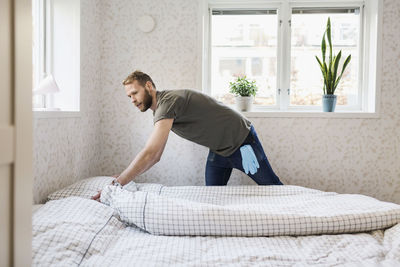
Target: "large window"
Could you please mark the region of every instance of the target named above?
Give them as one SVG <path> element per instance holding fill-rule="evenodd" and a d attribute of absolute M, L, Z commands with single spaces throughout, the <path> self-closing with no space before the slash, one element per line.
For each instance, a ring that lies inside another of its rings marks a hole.
<path fill-rule="evenodd" d="M 377 14 L 379 5 L 377 1 L 303 1 L 292 0 L 270 1 L 244 1 L 231 2 L 210 0 L 204 16 L 203 76 L 202 85 L 204 91 L 227 105 L 234 105 L 234 97 L 229 91 L 229 82 L 234 80 L 237 76 L 245 76 L 255 81 L 259 89 L 255 98 L 254 111 L 272 110 L 285 111 L 289 110 L 294 111 L 321 110 L 321 100 L 323 92 L 323 79 L 315 56 L 321 57 L 321 43 L 328 17 L 331 19 L 333 51 L 335 55 L 341 50 L 343 55 L 339 65 L 340 71 L 346 57 L 351 54 L 351 59 L 335 92 L 338 97 L 336 110 L 374 112 L 376 103 L 378 66 L 377 54 L 379 47 Z"/>
<path fill-rule="evenodd" d="M 80 8 L 80 0 L 33 0 L 32 10 L 34 31 L 33 46 L 33 77 L 34 89 L 37 89 L 41 81 L 51 74 L 59 88 L 58 92 L 43 93 L 36 94 L 34 90 L 33 99 L 33 106 L 34 110 L 53 111 L 53 110 L 66 111 L 80 111 Z"/>

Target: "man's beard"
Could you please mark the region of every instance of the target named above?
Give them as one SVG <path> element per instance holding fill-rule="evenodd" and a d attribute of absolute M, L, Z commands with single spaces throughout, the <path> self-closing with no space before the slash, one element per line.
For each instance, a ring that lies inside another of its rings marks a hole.
<path fill-rule="evenodd" d="M 152 105 L 152 98 L 150 94 L 146 89 L 145 91 L 145 96 L 142 104 L 143 104 L 144 109 L 140 111 L 144 112 L 147 111 Z"/>

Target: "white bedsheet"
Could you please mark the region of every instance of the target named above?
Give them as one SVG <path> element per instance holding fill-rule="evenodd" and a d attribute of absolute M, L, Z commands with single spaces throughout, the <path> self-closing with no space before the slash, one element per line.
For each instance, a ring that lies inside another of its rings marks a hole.
<path fill-rule="evenodd" d="M 195 236 L 164 236 L 152 235 L 133 225 L 128 225 L 119 219 L 119 212 L 108 206 L 96 201 L 75 197 L 70 197 L 60 200 L 49 201 L 33 215 L 33 266 L 200 266 L 326 266 L 400 266 L 400 223 L 389 228 L 354 234 L 313 235 L 301 236 L 245 237 Z M 223 193 L 217 188 L 191 187 L 165 187 L 158 185 L 138 185 L 138 190 L 147 192 L 160 193 L 164 196 L 172 195 L 192 201 L 199 197 L 201 191 L 206 190 L 209 202 L 227 200 L 232 197 Z M 235 193 L 242 192 L 242 197 L 252 201 L 257 201 L 257 193 L 249 196 L 238 186 Z M 271 190 L 271 195 L 278 196 L 282 194 L 282 189 L 287 186 L 279 186 L 281 189 Z M 295 194 L 298 188 L 290 187 L 285 191 Z M 319 194 L 319 190 L 303 189 L 312 194 Z"/>

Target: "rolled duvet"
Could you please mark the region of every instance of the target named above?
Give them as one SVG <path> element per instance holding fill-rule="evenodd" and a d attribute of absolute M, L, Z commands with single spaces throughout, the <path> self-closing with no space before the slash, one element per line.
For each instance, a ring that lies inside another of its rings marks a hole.
<path fill-rule="evenodd" d="M 237 188 L 222 187 L 206 189 L 218 194 L 220 189 L 221 204 L 214 195 L 213 201 L 201 201 L 201 197 L 193 196 L 194 201 L 187 198 L 174 197 L 168 194 L 168 188 L 162 191 L 167 195 L 155 191 L 127 190 L 116 186 L 108 185 L 103 188 L 100 199 L 101 202 L 115 209 L 121 220 L 128 224 L 132 224 L 154 235 L 223 236 L 246 236 L 250 237 L 259 236 L 302 235 L 330 234 L 364 232 L 391 227 L 400 222 L 400 205 L 380 201 L 374 198 L 357 194 L 340 194 L 333 192 L 325 192 L 306 188 L 282 185 L 272 187 L 274 194 L 269 194 L 271 190 L 265 186 L 265 195 L 260 194 L 264 189 L 257 186 L 247 186 L 245 195 Z M 257 196 L 252 197 L 251 190 L 257 191 Z M 239 192 L 227 194 L 225 192 Z"/>

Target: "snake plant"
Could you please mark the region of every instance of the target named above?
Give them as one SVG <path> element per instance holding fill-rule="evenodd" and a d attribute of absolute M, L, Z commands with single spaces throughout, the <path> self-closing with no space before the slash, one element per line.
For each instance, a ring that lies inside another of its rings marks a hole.
<path fill-rule="evenodd" d="M 328 17 L 327 26 L 322 38 L 321 51 L 322 49 L 322 61 L 316 56 L 315 56 L 318 62 L 323 76 L 324 82 L 324 86 L 323 88 L 324 94 L 329 94 L 333 95 L 338 84 L 342 77 L 344 71 L 351 59 L 351 54 L 347 57 L 343 65 L 342 70 L 339 76 L 337 76 L 339 63 L 342 54 L 340 49 L 338 54 L 332 56 L 332 49 L 331 30 L 331 26 L 330 17 Z M 327 37 L 330 52 L 329 59 L 327 63 L 325 62 L 326 56 L 326 44 L 325 37 Z"/>

